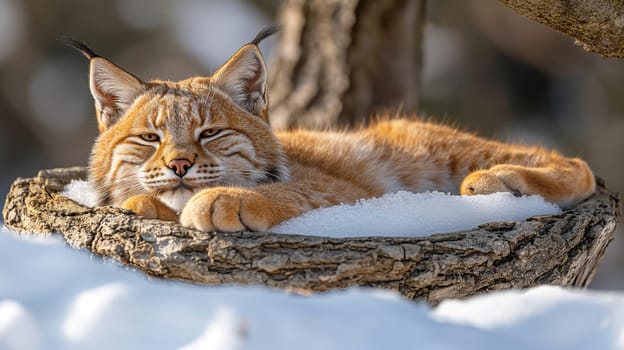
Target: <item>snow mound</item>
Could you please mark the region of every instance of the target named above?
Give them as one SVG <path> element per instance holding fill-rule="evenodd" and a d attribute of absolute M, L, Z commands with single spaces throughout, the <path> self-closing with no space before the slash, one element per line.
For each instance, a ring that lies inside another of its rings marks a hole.
<path fill-rule="evenodd" d="M 554 204 L 546 202 L 541 196 L 514 197 L 511 193 L 497 193 L 489 195 L 461 196 L 436 192 L 414 193 L 401 191 L 396 193 L 387 194 L 382 197 L 358 201 L 355 205 L 346 204 L 313 210 L 273 227 L 271 231 L 277 233 L 291 233 L 337 237 L 378 236 L 405 236 L 420 237 L 438 233 L 450 232 L 473 229 L 481 224 L 494 221 L 522 221 L 529 217 L 537 215 L 552 215 L 561 213 L 560 208 Z"/>
<path fill-rule="evenodd" d="M 553 215 L 561 213 L 560 207 L 548 202 L 539 196 L 514 197 L 511 193 L 497 193 L 489 195 L 462 196 L 436 192 L 414 193 L 401 191 L 376 198 L 361 200 L 354 204 L 345 204 L 314 210 L 270 228 L 271 233 L 299 234 L 332 237 L 394 236 L 420 237 L 438 233 L 451 232 L 472 229 L 484 223 L 496 221 L 523 221 L 532 216 L 539 215 Z M 94 206 L 97 202 L 97 197 L 87 181 L 73 180 L 61 194 L 87 206 Z"/>

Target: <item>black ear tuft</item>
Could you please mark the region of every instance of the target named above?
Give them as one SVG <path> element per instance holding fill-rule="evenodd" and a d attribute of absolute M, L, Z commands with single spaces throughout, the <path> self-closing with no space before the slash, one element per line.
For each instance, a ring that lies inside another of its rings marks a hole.
<path fill-rule="evenodd" d="M 77 50 L 83 54 L 86 58 L 91 59 L 101 56 L 95 52 L 83 42 L 74 39 L 66 35 L 57 38 L 57 39 L 65 45 Z"/>
<path fill-rule="evenodd" d="M 95 101 L 95 105 L 98 118 L 98 124 L 101 132 L 107 129 L 114 124 L 121 118 L 137 96 L 145 89 L 145 84 L 137 77 L 121 68 L 95 52 L 84 43 L 67 36 L 63 36 L 58 39 L 64 44 L 77 50 L 90 60 L 89 88 Z"/>
<path fill-rule="evenodd" d="M 274 34 L 280 30 L 280 26 L 273 26 L 265 28 L 259 32 L 256 36 L 249 44 L 257 46 L 261 41 L 270 36 Z"/>

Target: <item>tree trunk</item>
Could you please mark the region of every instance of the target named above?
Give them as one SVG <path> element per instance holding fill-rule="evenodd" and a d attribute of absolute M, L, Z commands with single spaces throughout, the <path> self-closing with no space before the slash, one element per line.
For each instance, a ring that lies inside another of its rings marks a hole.
<path fill-rule="evenodd" d="M 285 0 L 277 16 L 282 29 L 275 62 L 271 69 L 269 97 L 271 121 L 275 129 L 287 129 L 296 127 L 321 128 L 332 126 L 353 126 L 375 114 L 388 111 L 396 112 L 398 107 L 404 112 L 416 112 L 420 86 L 421 64 L 421 47 L 425 10 L 425 0 Z"/>
<path fill-rule="evenodd" d="M 71 179 L 87 177 L 84 167 L 43 171 L 35 178 L 15 180 L 3 210 L 4 223 L 15 232 L 50 234 L 60 232 L 73 247 L 87 249 L 95 254 L 111 258 L 155 276 L 178 279 L 207 284 L 259 284 L 274 287 L 324 291 L 352 286 L 370 286 L 397 290 L 407 297 L 436 303 L 443 299 L 462 297 L 491 290 L 528 287 L 546 283 L 568 286 L 588 286 L 608 245 L 612 238 L 618 215 L 619 199 L 601 184 L 596 194 L 573 209 L 556 216 L 535 217 L 523 222 L 502 222 L 486 224 L 470 231 L 440 234 L 416 238 L 369 237 L 361 238 L 332 238 L 252 232 L 230 233 L 207 233 L 185 228 L 173 223 L 144 219 L 121 209 L 110 207 L 85 207 L 57 194 Z"/>
<path fill-rule="evenodd" d="M 618 0 L 497 0 L 502 4 L 527 17 L 575 38 L 577 43 L 590 52 L 598 53 L 605 57 L 615 57 L 624 58 L 624 1 Z"/>

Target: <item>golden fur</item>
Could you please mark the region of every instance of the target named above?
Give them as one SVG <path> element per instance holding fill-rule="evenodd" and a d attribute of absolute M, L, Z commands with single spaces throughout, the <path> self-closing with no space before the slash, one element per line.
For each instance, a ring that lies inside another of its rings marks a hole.
<path fill-rule="evenodd" d="M 143 82 L 81 44 L 71 43 L 91 59 L 90 88 L 95 100 L 101 134 L 94 145 L 90 165 L 90 177 L 98 192 L 101 204 L 121 206 L 149 218 L 178 221 L 183 225 L 202 230 L 234 231 L 245 230 L 266 230 L 276 224 L 312 209 L 374 197 L 400 190 L 416 192 L 431 190 L 471 195 L 507 191 L 518 195 L 539 194 L 563 207 L 569 207 L 588 197 L 596 190 L 592 172 L 584 161 L 541 148 L 489 141 L 447 126 L 405 119 L 383 120 L 353 131 L 296 131 L 273 133 L 268 122 L 265 65 L 257 48 L 258 39 L 244 46 L 211 77 L 193 77 L 179 82 L 157 81 Z"/>

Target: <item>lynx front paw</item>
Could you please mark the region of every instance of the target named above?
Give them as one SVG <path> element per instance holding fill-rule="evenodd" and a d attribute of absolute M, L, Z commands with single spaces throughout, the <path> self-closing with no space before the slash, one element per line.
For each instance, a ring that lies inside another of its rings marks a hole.
<path fill-rule="evenodd" d="M 468 175 L 463 181 L 460 188 L 460 194 L 465 195 L 488 194 L 499 192 L 510 192 L 517 196 L 524 194 L 517 184 L 514 183 L 518 181 L 509 181 L 508 178 L 514 174 L 497 173 L 491 170 L 482 170 L 476 171 Z"/>
<path fill-rule="evenodd" d="M 180 217 L 180 223 L 184 226 L 204 231 L 215 231 L 230 232 L 248 230 L 263 231 L 286 219 L 289 213 L 278 207 L 263 195 L 248 189 L 222 187 L 207 189 L 195 195 L 185 206 Z"/>
<path fill-rule="evenodd" d="M 177 214 L 157 199 L 149 195 L 142 194 L 144 195 L 136 195 L 129 198 L 121 205 L 122 208 L 130 210 L 139 216 L 149 219 L 158 219 L 168 221 L 177 221 Z"/>

